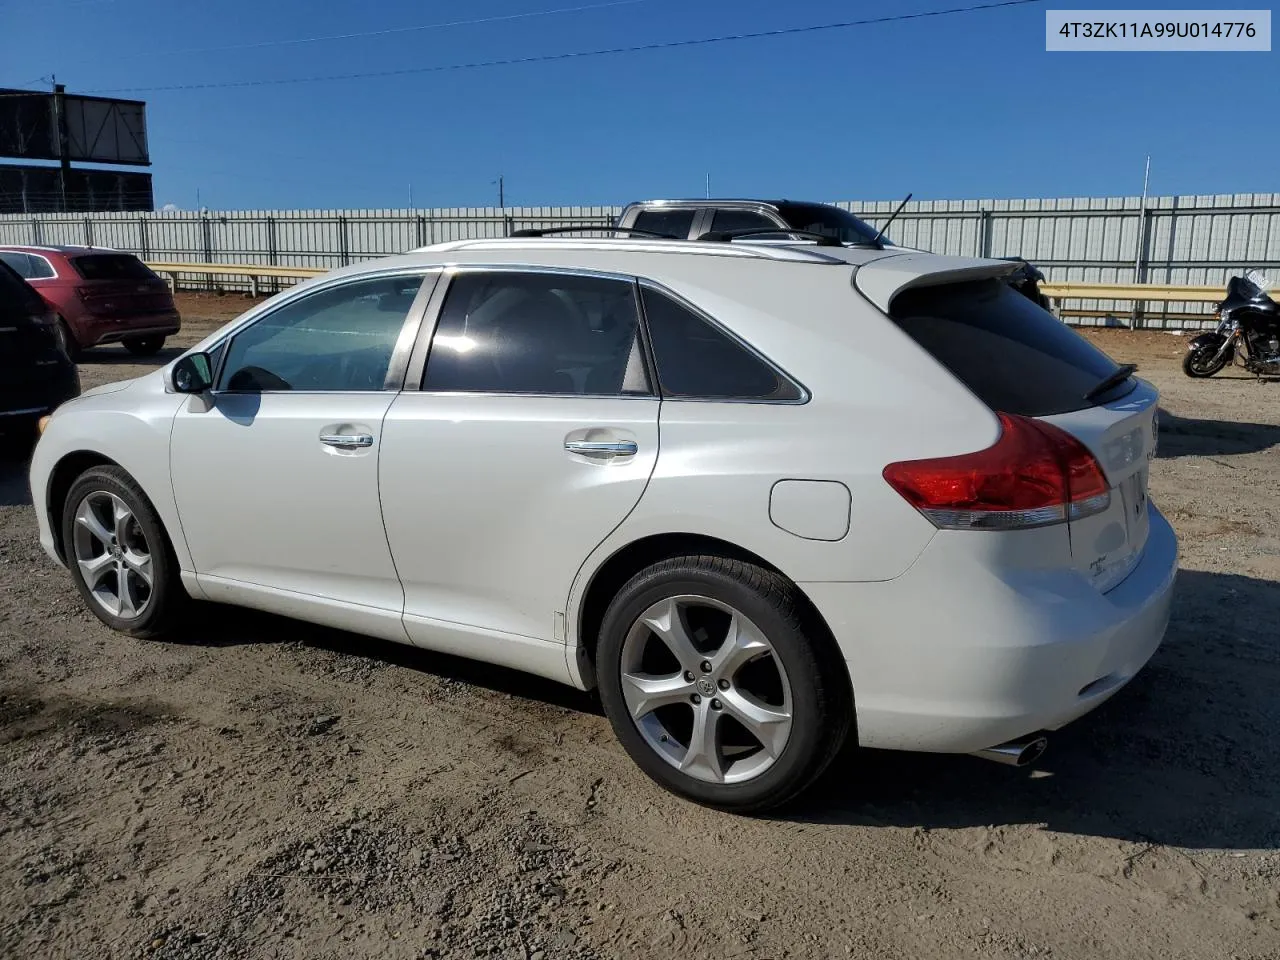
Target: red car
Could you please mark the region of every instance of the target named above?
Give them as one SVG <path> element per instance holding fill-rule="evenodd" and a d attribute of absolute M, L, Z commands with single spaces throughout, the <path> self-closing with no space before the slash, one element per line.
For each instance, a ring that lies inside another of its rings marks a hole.
<path fill-rule="evenodd" d="M 167 284 L 134 255 L 106 248 L 77 246 L 38 246 L 0 245 L 0 258 L 36 289 L 60 319 L 69 352 L 74 356 L 81 349 L 107 343 L 120 342 L 132 353 L 143 356 L 157 354 L 167 338 L 181 330 L 180 316 Z"/>

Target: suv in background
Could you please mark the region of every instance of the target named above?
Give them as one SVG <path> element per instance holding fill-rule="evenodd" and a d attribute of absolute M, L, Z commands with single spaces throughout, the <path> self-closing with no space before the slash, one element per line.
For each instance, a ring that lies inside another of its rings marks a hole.
<path fill-rule="evenodd" d="M 77 368 L 66 352 L 56 319 L 36 291 L 4 262 L 0 262 L 0 432 L 34 436 L 36 421 L 66 400 L 79 395 L 80 387 Z"/>
<path fill-rule="evenodd" d="M 633 202 L 626 207 L 614 225 L 618 228 L 632 228 L 670 236 L 677 239 L 697 239 L 704 234 L 778 227 L 824 234 L 845 243 L 869 243 L 877 237 L 879 231 L 850 212 L 829 204 L 783 200 L 770 201 L 746 199 L 705 199 L 701 200 L 657 200 Z M 887 237 L 880 237 L 881 244 L 892 245 Z M 752 237 L 753 242 L 766 237 Z"/>
<path fill-rule="evenodd" d="M 634 202 L 628 205 L 615 223 L 616 228 L 631 228 L 683 239 L 699 239 L 705 234 L 723 234 L 741 230 L 767 230 L 775 226 L 830 236 L 845 244 L 868 244 L 878 236 L 877 230 L 848 211 L 829 204 L 783 200 L 769 201 L 745 199 L 705 199 L 701 200 L 658 200 Z M 1039 285 L 1045 278 L 1041 271 L 1022 257 L 1001 257 L 1022 265 L 1006 280 L 1013 288 L 1047 311 L 1053 312 L 1049 298 L 1041 293 Z M 886 236 L 880 236 L 880 244 L 906 252 L 922 252 L 895 244 Z M 787 240 L 781 232 L 776 238 L 768 235 L 750 236 L 750 242 L 765 242 L 770 239 Z"/>
<path fill-rule="evenodd" d="M 77 246 L 38 246 L 0 245 L 0 259 L 27 281 L 39 293 L 58 318 L 70 353 L 74 357 L 81 349 L 119 341 L 134 355 L 151 356 L 162 348 L 166 338 L 180 331 L 180 316 L 168 285 L 136 256 L 108 248 Z"/>

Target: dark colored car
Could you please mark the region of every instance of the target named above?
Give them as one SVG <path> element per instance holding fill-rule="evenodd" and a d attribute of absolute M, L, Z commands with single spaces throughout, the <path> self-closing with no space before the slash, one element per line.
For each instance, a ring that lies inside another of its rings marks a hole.
<path fill-rule="evenodd" d="M 21 276 L 41 295 L 60 320 L 70 353 L 101 344 L 119 342 L 136 355 L 153 355 L 163 347 L 166 338 L 180 331 L 181 318 L 167 284 L 134 255 L 106 248 L 73 246 L 32 246 L 0 245 L 0 259 Z"/>
<path fill-rule="evenodd" d="M 869 242 L 880 232 L 850 212 L 829 204 L 782 200 L 726 199 L 641 200 L 628 205 L 615 223 L 616 227 L 641 229 L 684 239 L 696 239 L 706 233 L 746 230 L 768 230 L 774 227 L 783 227 L 828 235 L 844 243 Z M 888 238 L 882 237 L 882 242 L 889 243 Z"/>
<path fill-rule="evenodd" d="M 77 368 L 67 353 L 56 317 L 39 294 L 5 263 L 0 262 L 0 432 L 33 436 L 37 421 L 64 401 L 79 395 L 80 385 Z"/>

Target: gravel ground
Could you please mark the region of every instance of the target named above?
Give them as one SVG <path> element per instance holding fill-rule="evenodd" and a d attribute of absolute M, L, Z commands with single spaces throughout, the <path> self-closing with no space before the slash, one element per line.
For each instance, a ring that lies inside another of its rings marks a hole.
<path fill-rule="evenodd" d="M 1165 397 L 1152 496 L 1178 528 L 1184 554 L 1169 637 L 1146 670 L 1110 703 L 1058 734 L 1035 770 L 1012 770 L 972 758 L 849 752 L 800 806 L 774 818 L 739 819 L 686 804 L 657 789 L 627 761 L 592 698 L 524 675 L 256 614 L 207 609 L 178 642 L 142 642 L 111 634 L 83 609 L 67 577 L 40 554 L 21 462 L 0 466 L 0 957 L 221 958 L 262 957 L 727 958 L 1280 958 L 1280 758 L 1280 385 L 1238 375 L 1193 382 L 1178 371 L 1179 337 L 1103 331 L 1091 335 L 1119 360 L 1136 360 Z M 186 297 L 184 345 L 245 307 L 243 298 Z M 91 351 L 81 366 L 86 386 L 146 370 L 115 347 Z"/>

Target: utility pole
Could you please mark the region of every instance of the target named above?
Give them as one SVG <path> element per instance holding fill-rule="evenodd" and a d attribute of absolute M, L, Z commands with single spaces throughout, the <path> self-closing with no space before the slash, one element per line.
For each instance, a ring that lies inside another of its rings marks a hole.
<path fill-rule="evenodd" d="M 413 186 L 411 180 L 408 185 L 408 203 L 409 209 L 414 209 Z"/>
<path fill-rule="evenodd" d="M 499 205 L 500 209 L 505 209 L 505 199 L 504 176 L 500 174 L 497 181 L 498 189 Z"/>
<path fill-rule="evenodd" d="M 70 176 L 69 140 L 65 102 L 65 86 L 56 82 L 56 76 L 50 76 L 53 86 L 55 118 L 59 148 L 59 187 L 62 213 L 68 212 L 68 184 Z"/>
<path fill-rule="evenodd" d="M 705 188 L 706 194 L 706 198 L 709 199 L 711 198 L 711 174 L 707 171 L 706 178 L 706 184 Z"/>
<path fill-rule="evenodd" d="M 1144 249 L 1144 244 L 1146 229 L 1146 215 L 1151 155 L 1147 155 L 1144 176 L 1142 195 L 1139 212 L 1135 260 L 1134 283 L 1142 283 L 1141 268 Z"/>

